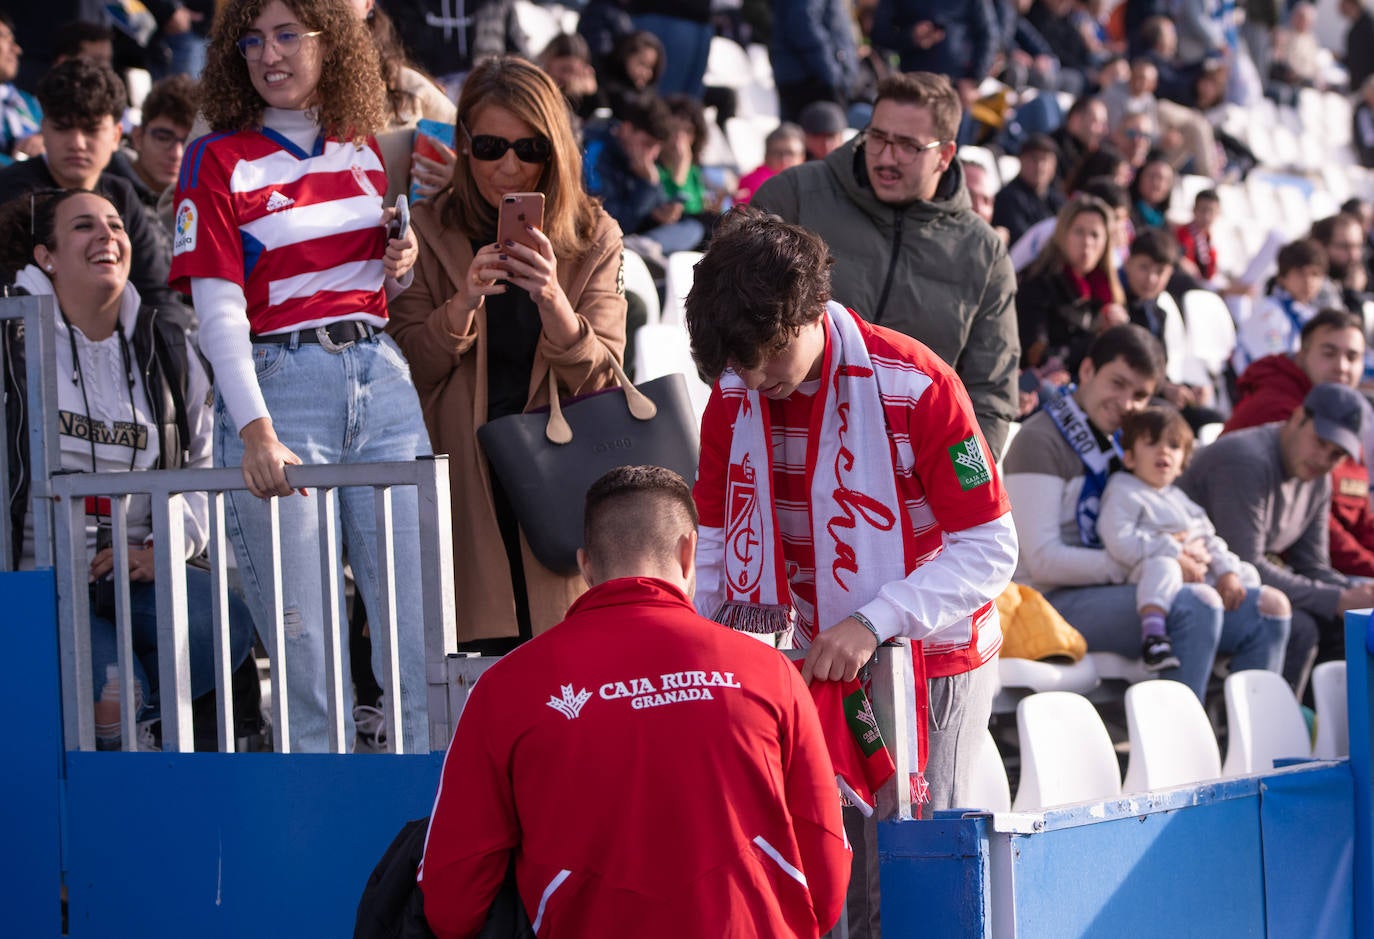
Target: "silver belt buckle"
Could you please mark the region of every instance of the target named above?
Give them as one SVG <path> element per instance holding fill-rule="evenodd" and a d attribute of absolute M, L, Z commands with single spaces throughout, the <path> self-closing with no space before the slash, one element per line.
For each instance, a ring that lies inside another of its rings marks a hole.
<path fill-rule="evenodd" d="M 319 343 L 326 351 L 336 354 L 340 353 L 355 343 L 355 338 L 342 343 L 336 343 L 329 334 L 327 326 L 319 326 L 314 329 Z"/>

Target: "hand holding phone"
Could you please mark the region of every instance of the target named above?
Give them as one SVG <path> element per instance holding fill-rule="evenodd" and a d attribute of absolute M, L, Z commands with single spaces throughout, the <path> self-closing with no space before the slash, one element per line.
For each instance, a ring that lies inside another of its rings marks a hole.
<path fill-rule="evenodd" d="M 388 224 L 388 239 L 403 239 L 407 236 L 410 226 L 410 213 L 407 196 L 401 193 L 396 199 L 394 215 Z"/>
<path fill-rule="evenodd" d="M 543 193 L 537 192 L 507 193 L 502 197 L 499 209 L 497 232 L 497 242 L 503 245 L 508 241 L 516 242 L 536 250 L 537 249 L 527 230 L 527 226 L 542 230 L 545 198 Z"/>

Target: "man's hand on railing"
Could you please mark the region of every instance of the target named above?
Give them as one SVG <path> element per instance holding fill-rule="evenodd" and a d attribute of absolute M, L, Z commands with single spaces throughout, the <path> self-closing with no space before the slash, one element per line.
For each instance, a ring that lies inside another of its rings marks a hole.
<path fill-rule="evenodd" d="M 861 668 L 873 655 L 878 643 L 878 637 L 855 618 L 848 617 L 836 625 L 819 633 L 813 641 L 802 668 L 802 679 L 809 683 L 812 679 L 821 680 L 847 681 L 853 679 Z"/>
<path fill-rule="evenodd" d="M 130 581 L 145 581 L 150 582 L 155 579 L 155 555 L 152 546 L 132 546 L 128 549 Z M 90 582 L 94 582 L 106 576 L 114 569 L 114 548 L 105 548 L 97 553 L 91 563 L 89 573 Z"/>
<path fill-rule="evenodd" d="M 246 425 L 240 432 L 245 448 L 241 467 L 247 488 L 254 495 L 265 499 L 273 495 L 288 496 L 294 491 L 287 481 L 284 469 L 285 465 L 301 465 L 301 459 L 278 440 L 270 418 L 259 418 Z M 309 494 L 303 487 L 299 492 L 303 496 Z"/>

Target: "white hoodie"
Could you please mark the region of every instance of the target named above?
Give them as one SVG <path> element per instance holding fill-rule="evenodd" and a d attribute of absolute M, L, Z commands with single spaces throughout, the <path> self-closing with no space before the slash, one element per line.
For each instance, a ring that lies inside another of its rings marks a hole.
<path fill-rule="evenodd" d="M 118 317 L 118 328 L 130 346 L 127 370 L 118 332 L 96 343 L 60 316 L 56 317 L 54 342 L 57 373 L 57 398 L 61 470 L 88 472 L 116 472 L 155 468 L 160 453 L 159 438 L 138 362 L 134 359 L 133 341 L 141 300 L 133 285 L 125 285 Z M 211 467 L 211 431 L 210 384 L 198 356 L 188 355 L 187 423 L 191 438 L 186 444 L 189 455 L 185 468 Z M 208 541 L 208 505 L 204 493 L 189 493 L 183 496 L 187 558 L 202 552 Z M 133 496 L 130 501 L 127 532 L 129 544 L 140 545 L 152 542 L 149 497 Z M 15 283 L 34 295 L 55 295 L 50 280 L 36 265 L 29 265 L 19 272 Z M 25 517 L 21 567 L 32 568 L 34 559 L 33 520 L 31 507 Z M 96 517 L 88 513 L 87 542 L 89 555 L 96 553 Z M 108 509 L 102 499 L 101 512 L 108 524 Z M 72 361 L 72 338 L 80 365 Z M 36 374 L 36 364 L 28 363 L 31 374 Z M 88 512 L 96 507 L 88 500 Z"/>

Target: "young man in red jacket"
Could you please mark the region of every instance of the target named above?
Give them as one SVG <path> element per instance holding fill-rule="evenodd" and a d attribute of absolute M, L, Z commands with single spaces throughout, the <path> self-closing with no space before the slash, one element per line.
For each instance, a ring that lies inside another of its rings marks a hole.
<path fill-rule="evenodd" d="M 591 589 L 573 604 L 565 621 L 495 663 L 473 689 L 446 759 L 418 878 L 428 922 L 440 939 L 477 935 L 514 855 L 519 893 L 539 937 L 648 936 L 664 939 L 727 936 L 818 936 L 838 921 L 850 872 L 850 850 L 843 833 L 836 783 L 815 706 L 795 667 L 779 652 L 697 616 L 693 608 L 697 517 L 690 491 L 682 477 L 658 467 L 621 467 L 599 480 L 588 493 L 580 568 Z"/>
<path fill-rule="evenodd" d="M 1237 381 L 1238 402 L 1224 428 L 1224 433 L 1262 424 L 1287 420 L 1315 384 L 1332 382 L 1356 388 L 1362 376 L 1365 342 L 1360 318 L 1342 310 L 1330 309 L 1320 312 L 1303 326 L 1299 352 L 1267 356 L 1252 363 Z M 1329 526 L 1331 567 L 1345 575 L 1374 577 L 1374 513 L 1371 509 L 1367 453 L 1364 461 L 1344 460 L 1333 471 L 1331 513 Z"/>

